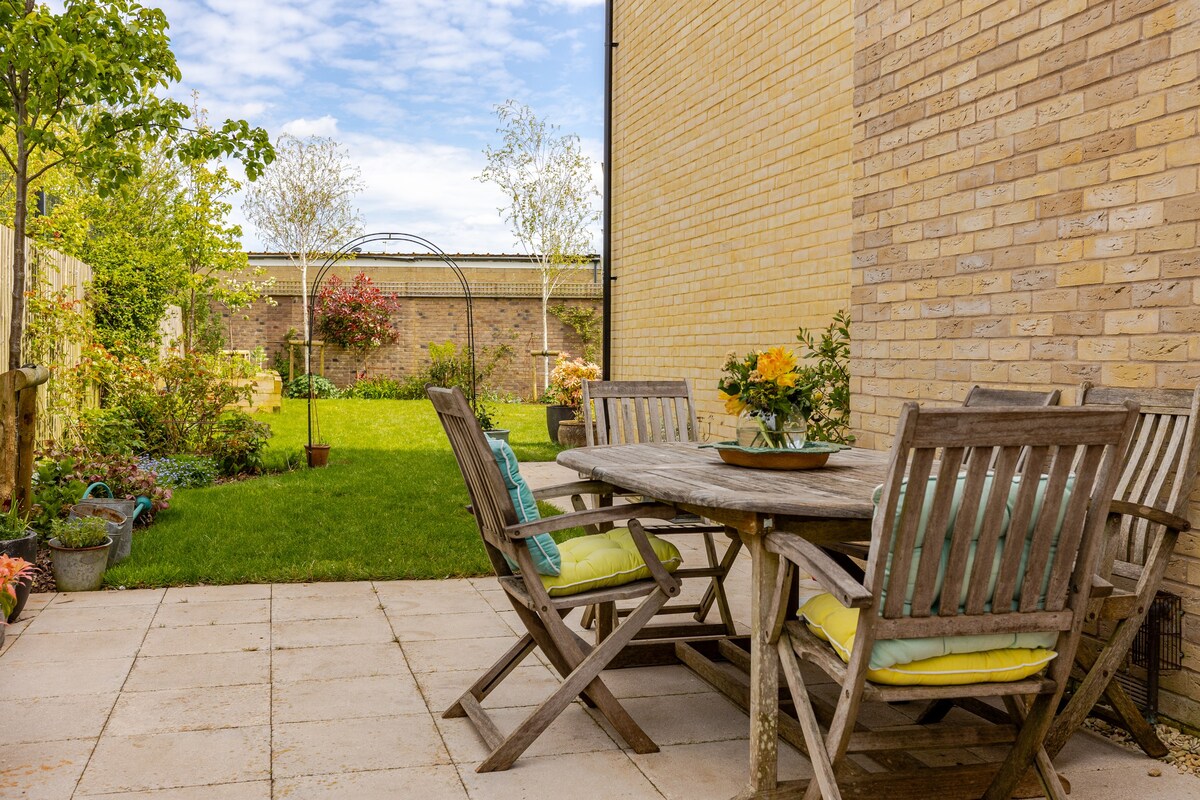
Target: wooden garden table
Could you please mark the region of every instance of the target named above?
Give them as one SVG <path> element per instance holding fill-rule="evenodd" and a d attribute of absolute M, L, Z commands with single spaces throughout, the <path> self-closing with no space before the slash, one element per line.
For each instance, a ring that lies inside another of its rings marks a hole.
<path fill-rule="evenodd" d="M 884 480 L 889 453 L 853 449 L 834 454 L 824 468 L 800 471 L 772 471 L 741 468 L 724 464 L 715 450 L 684 443 L 601 446 L 564 451 L 556 458 L 560 464 L 629 492 L 639 494 L 736 529 L 752 557 L 750 691 L 750 776 L 743 798 L 768 798 L 776 795 L 779 718 L 777 659 L 768 641 L 778 611 L 770 607 L 780 557 L 766 550 L 763 543 L 766 533 L 796 534 L 816 543 L 869 540 L 873 490 Z"/>

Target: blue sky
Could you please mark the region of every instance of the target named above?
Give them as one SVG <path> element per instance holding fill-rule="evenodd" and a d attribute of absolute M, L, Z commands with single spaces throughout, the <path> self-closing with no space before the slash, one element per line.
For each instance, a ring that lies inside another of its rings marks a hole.
<path fill-rule="evenodd" d="M 240 117 L 271 132 L 331 136 L 344 144 L 367 186 L 358 199 L 367 231 L 400 231 L 424 235 L 448 252 L 520 252 L 496 210 L 503 202 L 496 189 L 473 179 L 483 169 L 483 146 L 499 143 L 493 106 L 510 98 L 529 105 L 543 118 L 580 137 L 585 152 L 595 160 L 598 185 L 602 130 L 603 0 L 225 0 L 158 0 L 171 24 L 170 36 L 184 79 L 172 92 L 184 100 L 195 89 L 213 121 Z M 234 220 L 243 225 L 247 249 L 261 249 L 256 233 L 241 213 L 239 200 Z"/>

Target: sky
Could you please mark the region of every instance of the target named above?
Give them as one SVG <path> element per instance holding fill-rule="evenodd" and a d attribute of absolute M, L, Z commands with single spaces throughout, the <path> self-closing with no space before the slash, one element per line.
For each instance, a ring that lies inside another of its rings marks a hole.
<path fill-rule="evenodd" d="M 603 0 L 157 0 L 170 22 L 170 38 L 183 78 L 170 92 L 187 103 L 195 90 L 214 124 L 233 117 L 267 129 L 273 140 L 281 134 L 330 136 L 344 145 L 351 162 L 359 168 L 366 189 L 356 198 L 367 231 L 417 233 L 451 253 L 513 253 L 522 251 L 497 211 L 504 201 L 496 187 L 475 180 L 484 167 L 483 147 L 500 144 L 494 107 L 510 98 L 530 106 L 539 117 L 580 138 L 583 151 L 594 160 L 597 187 L 600 181 L 603 69 Z M 263 244 L 237 198 L 233 221 L 242 225 L 247 250 L 262 250 Z"/>

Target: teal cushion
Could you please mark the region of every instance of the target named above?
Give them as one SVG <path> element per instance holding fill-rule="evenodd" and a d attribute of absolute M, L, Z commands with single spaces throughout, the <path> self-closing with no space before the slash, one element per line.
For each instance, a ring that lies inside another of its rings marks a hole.
<path fill-rule="evenodd" d="M 519 471 L 519 463 L 509 444 L 501 440 L 485 437 L 489 445 L 517 514 L 520 522 L 531 522 L 541 518 L 532 491 Z M 527 539 L 526 545 L 531 555 L 537 572 L 542 575 L 559 576 L 561 568 L 561 556 L 557 545 L 549 534 L 543 533 Z M 519 569 L 517 563 L 505 555 L 511 569 Z"/>
<path fill-rule="evenodd" d="M 949 538 L 961 505 L 966 476 L 964 471 L 957 476 L 953 499 L 945 530 L 934 533 L 935 541 L 941 541 L 940 562 L 934 598 L 935 606 L 939 602 L 950 550 Z M 906 587 L 906 612 L 914 589 L 932 507 L 937 477 L 929 476 Z M 989 599 L 998 578 L 1004 546 L 1009 534 L 1009 525 L 1022 479 L 1018 476 L 1013 478 L 1011 487 L 1007 495 L 1000 537 L 995 550 L 991 555 L 992 563 L 989 586 Z M 1037 522 L 1045 504 L 1048 476 L 1042 475 L 1037 488 L 1028 527 L 1024 534 L 1024 542 L 1019 570 L 1018 587 L 1023 580 Z M 990 470 L 985 480 L 967 559 L 967 575 L 974 569 L 977 539 L 981 532 L 987 501 L 992 490 L 992 474 Z M 1074 484 L 1074 474 L 1068 476 L 1064 493 L 1059 502 L 1051 552 L 1055 551 Z M 894 525 L 899 525 L 907 484 L 906 480 L 902 482 Z M 965 605 L 969 585 L 964 581 L 959 600 L 960 608 Z M 1043 600 L 1049 581 L 1049 567 L 1040 586 Z M 889 552 L 885 573 L 885 582 L 890 579 L 892 556 Z M 883 492 L 881 486 L 876 488 L 873 499 L 877 506 Z"/>

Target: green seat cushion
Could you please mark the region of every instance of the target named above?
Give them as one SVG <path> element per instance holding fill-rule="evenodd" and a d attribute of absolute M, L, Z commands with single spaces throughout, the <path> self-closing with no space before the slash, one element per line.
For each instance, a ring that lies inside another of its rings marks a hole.
<path fill-rule="evenodd" d="M 572 595 L 595 589 L 614 587 L 649 578 L 651 574 L 627 529 L 616 529 L 609 532 L 570 539 L 557 546 L 562 559 L 558 576 L 543 575 L 541 579 L 550 596 Z M 649 534 L 648 541 L 656 555 L 670 573 L 683 563 L 679 550 L 672 543 Z"/>
<path fill-rule="evenodd" d="M 517 514 L 520 522 L 531 522 L 541 518 L 532 491 L 519 471 L 519 463 L 509 444 L 501 440 L 485 437 L 489 445 Z M 556 576 L 560 574 L 561 557 L 558 546 L 548 532 L 526 539 L 526 545 L 533 560 L 536 571 L 542 575 Z M 519 569 L 518 564 L 506 554 L 505 559 L 513 570 Z"/>

